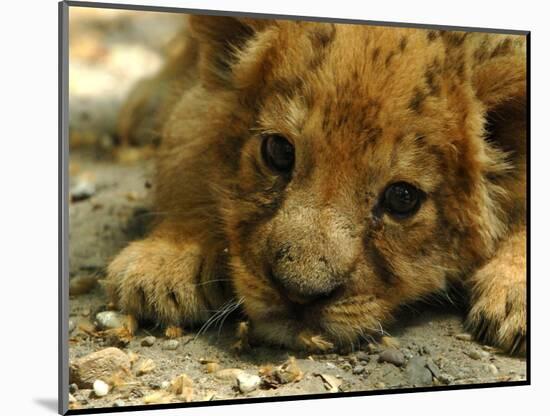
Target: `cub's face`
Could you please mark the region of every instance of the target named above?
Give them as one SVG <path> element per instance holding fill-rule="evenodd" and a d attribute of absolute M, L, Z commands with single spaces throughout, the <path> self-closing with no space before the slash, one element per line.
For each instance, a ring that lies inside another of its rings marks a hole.
<path fill-rule="evenodd" d="M 230 78 L 233 92 L 224 91 L 219 97 L 236 103 L 231 112 L 243 127 L 222 154 L 237 150 L 238 163 L 232 163 L 234 181 L 228 178 L 221 209 L 229 242 L 234 285 L 256 332 L 261 337 L 284 345 L 294 345 L 292 328 L 320 334 L 335 343 L 350 344 L 381 331 L 397 307 L 445 288 L 446 281 L 466 273 L 490 253 L 494 239 L 505 228 L 493 204 L 485 175 L 490 169 L 497 170 L 496 151 L 484 144 L 484 110 L 471 84 L 472 71 L 466 39 L 463 33 L 444 34 L 422 30 L 316 23 L 281 22 L 252 30 L 233 58 Z"/>

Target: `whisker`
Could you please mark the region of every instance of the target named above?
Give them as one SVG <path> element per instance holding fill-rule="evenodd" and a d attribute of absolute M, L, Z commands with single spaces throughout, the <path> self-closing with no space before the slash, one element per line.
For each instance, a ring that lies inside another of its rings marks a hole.
<path fill-rule="evenodd" d="M 233 303 L 235 299 L 233 298 L 228 301 L 219 308 L 201 327 L 197 333 L 194 338 L 195 339 L 197 338 L 207 330 L 214 322 L 218 320 L 221 315 L 222 317 L 225 310 L 225 309 Z"/>
<path fill-rule="evenodd" d="M 244 301 L 244 298 L 240 298 L 237 303 L 235 303 L 233 307 L 226 312 L 225 315 L 221 321 L 219 325 L 218 333 L 218 337 L 220 336 L 223 325 L 225 321 L 229 315 L 240 307 Z"/>
<path fill-rule="evenodd" d="M 230 279 L 217 279 L 213 280 L 210 280 L 203 282 L 195 284 L 193 285 L 195 286 L 199 286 L 208 284 L 218 282 L 228 282 L 233 281 Z"/>

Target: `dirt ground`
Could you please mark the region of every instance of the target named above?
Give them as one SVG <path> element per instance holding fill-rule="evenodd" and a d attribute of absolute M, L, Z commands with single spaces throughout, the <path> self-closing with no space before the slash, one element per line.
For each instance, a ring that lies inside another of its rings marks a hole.
<path fill-rule="evenodd" d="M 509 357 L 492 348 L 474 343 L 464 331 L 460 311 L 449 304 L 416 307 L 403 312 L 395 325 L 387 329 L 393 337 L 380 345 L 365 345 L 362 350 L 336 354 L 312 355 L 258 346 L 243 352 L 235 352 L 236 328 L 241 316 L 237 310 L 219 327 L 213 327 L 199 335 L 196 329 L 186 329 L 169 340 L 163 328 L 147 325 L 137 328 L 132 334 L 116 332 L 116 337 L 99 327 L 97 314 L 111 308 L 97 280 L 103 278 L 105 268 L 111 258 L 130 241 L 144 235 L 151 217 L 150 188 L 153 167 L 148 153 L 140 149 L 117 149 L 114 127 L 116 111 L 135 79 L 153 72 L 161 65 L 163 57 L 158 48 L 181 24 L 180 18 L 111 12 L 105 15 L 88 12 L 73 14 L 71 46 L 71 88 L 70 97 L 71 127 L 70 184 L 71 188 L 69 249 L 71 286 L 69 334 L 70 366 L 83 368 L 89 354 L 113 346 L 121 349 L 130 366 L 115 378 L 116 368 L 110 368 L 111 373 L 96 373 L 110 385 L 106 395 L 72 374 L 70 407 L 74 409 L 188 401 L 200 401 L 252 397 L 283 396 L 338 392 L 363 391 L 422 386 L 499 382 L 525 380 L 526 364 L 524 359 Z M 124 57 L 142 61 L 141 70 L 133 72 L 119 62 Z"/>

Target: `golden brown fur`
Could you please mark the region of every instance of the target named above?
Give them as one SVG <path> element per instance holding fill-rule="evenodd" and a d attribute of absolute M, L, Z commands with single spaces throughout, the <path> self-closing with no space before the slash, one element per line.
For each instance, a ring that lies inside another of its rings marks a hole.
<path fill-rule="evenodd" d="M 481 339 L 511 352 L 526 352 L 526 240 L 525 221 L 526 163 L 526 63 L 524 36 L 435 31 L 339 24 L 192 16 L 189 31 L 179 35 L 184 47 L 160 75 L 142 84 L 121 115 L 122 134 L 129 139 L 143 122 L 162 132 L 155 184 L 157 223 L 149 237 L 126 247 L 110 265 L 106 288 L 123 310 L 167 324 L 200 324 L 229 301 L 241 305 L 251 323 L 252 333 L 260 340 L 293 348 L 325 350 L 335 345 L 348 345 L 381 332 L 400 306 L 445 289 L 449 283 L 462 282 L 469 288 L 471 305 L 466 325 Z M 385 212 L 382 200 L 388 185 L 406 181 L 421 191 L 422 202 L 415 214 L 401 219 Z M 283 136 L 295 149 L 293 170 L 285 175 L 272 171 L 262 158 L 262 141 L 271 135 Z M 157 107 L 152 117 L 139 109 Z"/>

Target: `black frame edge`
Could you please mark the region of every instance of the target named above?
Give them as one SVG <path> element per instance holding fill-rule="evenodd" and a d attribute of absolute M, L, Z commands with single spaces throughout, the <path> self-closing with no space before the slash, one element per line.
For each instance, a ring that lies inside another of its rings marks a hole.
<path fill-rule="evenodd" d="M 162 6 L 153 6 L 130 4 L 124 4 L 68 0 L 64 2 L 69 6 L 77 7 L 100 8 L 157 12 L 179 13 L 186 14 L 199 14 L 216 16 L 220 15 L 237 17 L 242 16 L 257 18 L 276 19 L 297 20 L 351 24 L 362 24 L 393 27 L 401 27 L 423 29 L 436 29 L 452 31 L 463 31 L 515 35 L 525 35 L 530 32 L 526 30 L 511 30 L 496 28 L 485 28 L 461 26 L 442 25 L 419 23 L 407 23 L 341 18 L 334 18 L 318 16 L 303 16 L 235 11 L 185 8 Z"/>
<path fill-rule="evenodd" d="M 69 59 L 68 52 L 68 34 L 69 6 L 67 2 L 63 1 L 58 3 L 58 126 L 59 130 L 58 143 L 58 297 L 58 412 L 61 416 L 68 412 L 69 357 L 68 352 L 68 322 L 69 318 L 68 267 L 68 155 L 68 66 Z"/>
<path fill-rule="evenodd" d="M 293 396 L 280 396 L 249 398 L 217 400 L 215 401 L 203 401 L 199 402 L 139 405 L 119 407 L 90 408 L 69 410 L 66 415 L 76 415 L 102 413 L 109 413 L 151 410 L 182 409 L 186 408 L 231 405 L 261 403 L 314 400 L 353 397 L 365 397 L 375 395 L 385 395 L 448 391 L 478 389 L 501 387 L 509 387 L 526 386 L 530 385 L 530 381 L 513 381 L 511 382 L 505 382 L 474 384 L 443 386 L 401 388 L 382 390 L 361 391 L 334 393 L 327 393 L 309 394 Z"/>

